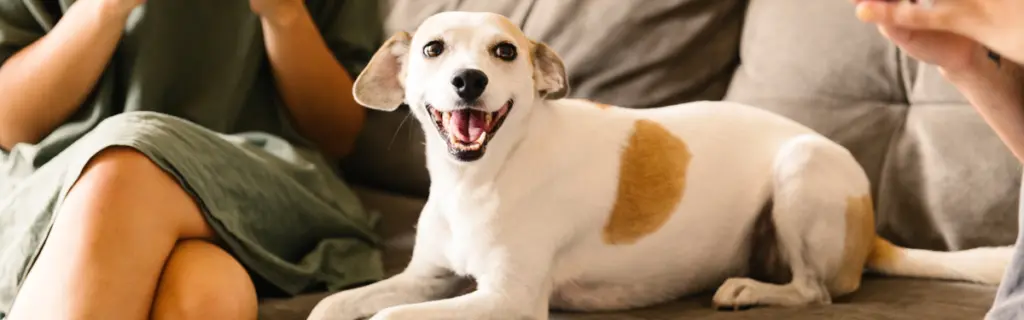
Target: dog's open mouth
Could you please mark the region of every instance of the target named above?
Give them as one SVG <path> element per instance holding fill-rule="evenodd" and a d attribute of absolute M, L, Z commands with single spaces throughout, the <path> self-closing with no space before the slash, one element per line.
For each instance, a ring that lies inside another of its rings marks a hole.
<path fill-rule="evenodd" d="M 494 136 L 507 116 L 513 105 L 513 100 L 508 100 L 498 111 L 490 112 L 469 108 L 447 111 L 439 111 L 427 103 L 426 107 L 442 138 L 447 142 L 449 152 L 461 161 L 473 161 L 482 157 L 487 144 Z"/>

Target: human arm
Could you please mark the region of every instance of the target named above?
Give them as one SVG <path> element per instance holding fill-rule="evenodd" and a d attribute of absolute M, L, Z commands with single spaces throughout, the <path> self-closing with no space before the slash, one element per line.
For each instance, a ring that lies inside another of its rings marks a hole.
<path fill-rule="evenodd" d="M 998 67 L 993 63 L 986 63 L 973 68 L 961 70 L 942 70 L 945 77 L 957 87 L 1007 146 L 1020 162 L 1024 163 L 1024 73 L 1019 65 L 1005 60 Z"/>
<path fill-rule="evenodd" d="M 87 97 L 105 68 L 122 34 L 125 22 L 131 9 L 140 4 L 143 0 L 82 0 L 75 2 L 50 32 L 14 54 L 0 66 L 0 98 L 0 131 L 0 148 L 11 150 L 16 143 L 36 143 L 71 116 Z"/>
<path fill-rule="evenodd" d="M 881 33 L 910 55 L 921 61 L 937 66 L 945 77 L 957 87 L 1018 159 L 1024 163 L 1024 71 L 1020 64 L 1024 59 L 1024 2 L 1015 0 L 976 0 L 938 1 L 931 9 L 910 3 L 878 0 L 857 0 L 857 15 L 861 20 L 877 24 Z M 989 49 L 998 53 L 1002 58 L 992 58 Z"/>
<path fill-rule="evenodd" d="M 328 48 L 302 0 L 250 0 L 254 11 L 261 16 L 268 56 L 271 63 L 277 87 L 300 133 L 312 141 L 330 158 L 341 158 L 349 153 L 362 126 L 365 116 L 365 110 L 356 103 L 351 93 L 353 80 Z"/>

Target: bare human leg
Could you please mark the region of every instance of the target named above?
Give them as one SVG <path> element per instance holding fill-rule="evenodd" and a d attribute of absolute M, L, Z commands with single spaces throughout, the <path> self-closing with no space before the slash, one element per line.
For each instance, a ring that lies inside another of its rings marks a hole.
<path fill-rule="evenodd" d="M 129 148 L 110 148 L 94 156 L 65 199 L 45 245 L 21 289 L 10 315 L 12 319 L 145 319 L 149 317 L 165 265 L 170 257 L 173 262 L 163 280 L 193 282 L 188 276 L 176 272 L 191 269 L 192 257 L 199 256 L 198 263 L 214 264 L 231 269 L 225 262 L 211 262 L 217 255 L 192 253 L 190 248 L 181 249 L 183 259 L 172 257 L 180 240 L 197 239 L 208 240 L 213 238 L 213 233 L 193 200 L 173 179 L 141 153 Z M 160 286 L 184 290 L 186 286 L 166 282 Z M 195 290 L 213 290 L 203 285 Z M 237 293 L 238 288 L 225 288 Z"/>

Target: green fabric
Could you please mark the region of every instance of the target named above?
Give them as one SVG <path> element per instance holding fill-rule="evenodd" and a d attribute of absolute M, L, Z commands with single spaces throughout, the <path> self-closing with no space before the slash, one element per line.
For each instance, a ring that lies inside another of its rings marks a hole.
<path fill-rule="evenodd" d="M 258 18 L 250 10 L 248 0 L 150 0 L 130 16 L 122 42 L 91 96 L 68 121 L 35 145 L 21 144 L 8 151 L 0 151 L 0 319 L 6 312 L 48 233 L 61 199 L 90 158 L 109 146 L 129 146 L 143 152 L 175 178 L 195 197 L 223 244 L 260 279 L 289 294 L 323 287 L 334 289 L 382 277 L 378 240 L 372 229 L 378 216 L 366 212 L 350 189 L 338 177 L 331 167 L 297 134 L 275 88 Z M 353 77 L 360 71 L 382 39 L 375 1 L 308 0 L 307 5 L 331 50 Z M 59 18 L 48 14 L 42 0 L 0 1 L 0 63 L 47 32 Z M 61 8 L 67 9 L 73 0 L 61 0 Z"/>
<path fill-rule="evenodd" d="M 153 111 L 181 117 L 217 132 L 230 133 L 253 131 L 267 132 L 301 145 L 306 144 L 292 127 L 274 86 L 258 17 L 251 13 L 248 0 L 174 0 L 170 1 L 150 1 L 135 11 L 129 19 L 123 40 L 93 96 L 67 123 L 33 147 L 39 153 L 31 159 L 34 168 L 38 168 L 108 116 L 127 111 Z M 307 5 L 327 44 L 354 78 L 362 68 L 382 39 L 376 2 L 367 0 L 308 0 Z M 4 61 L 14 52 L 42 36 L 55 21 L 47 14 L 41 0 L 19 0 L 0 3 L 0 62 Z M 10 171 L 4 169 L 0 173 L 21 177 L 30 172 L 23 169 Z M 62 6 L 67 7 L 73 0 L 61 0 Z"/>

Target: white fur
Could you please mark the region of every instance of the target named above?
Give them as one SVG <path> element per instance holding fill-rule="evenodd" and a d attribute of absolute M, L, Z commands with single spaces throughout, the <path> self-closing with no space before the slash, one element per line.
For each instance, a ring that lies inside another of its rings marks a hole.
<path fill-rule="evenodd" d="M 728 306 L 765 305 L 789 306 L 831 302 L 831 298 L 857 289 L 832 285 L 844 256 L 847 198 L 869 194 L 869 181 L 849 151 L 794 121 L 751 107 L 729 102 L 698 102 L 655 109 L 599 108 L 589 101 L 558 99 L 569 87 L 559 60 L 545 45 L 531 41 L 502 17 L 494 14 L 451 12 L 430 17 L 411 37 L 401 34 L 385 45 L 356 82 L 356 98 L 368 107 L 391 111 L 404 101 L 423 125 L 431 184 L 429 199 L 420 217 L 412 261 L 403 273 L 375 284 L 334 294 L 320 302 L 309 319 L 547 319 L 549 309 L 612 310 L 646 306 L 720 286 L 714 303 Z M 637 119 L 654 120 L 686 143 L 693 157 L 688 166 L 683 199 L 667 223 L 653 233 L 630 245 L 607 245 L 601 238 L 615 200 L 622 154 Z M 424 108 L 426 102 L 443 111 L 456 105 L 449 80 L 455 70 L 468 67 L 481 69 L 491 79 L 482 99 L 491 112 L 513 97 L 516 105 L 480 160 L 464 163 L 452 157 Z M 751 250 L 751 229 L 764 204 L 771 199 L 779 246 L 794 277 L 789 284 L 773 285 L 746 278 Z M 921 263 L 909 268 L 896 261 L 885 271 L 933 277 L 947 257 L 940 253 L 912 253 Z M 511 63 L 493 59 L 486 48 L 497 39 L 512 41 L 520 50 L 520 58 Z M 443 38 L 450 47 L 439 59 L 423 59 L 421 47 L 435 38 Z M 472 276 L 479 283 L 475 292 L 453 298 Z M 530 64 L 529 51 L 542 53 Z M 998 260 L 1007 255 L 1002 252 L 991 255 Z"/>

